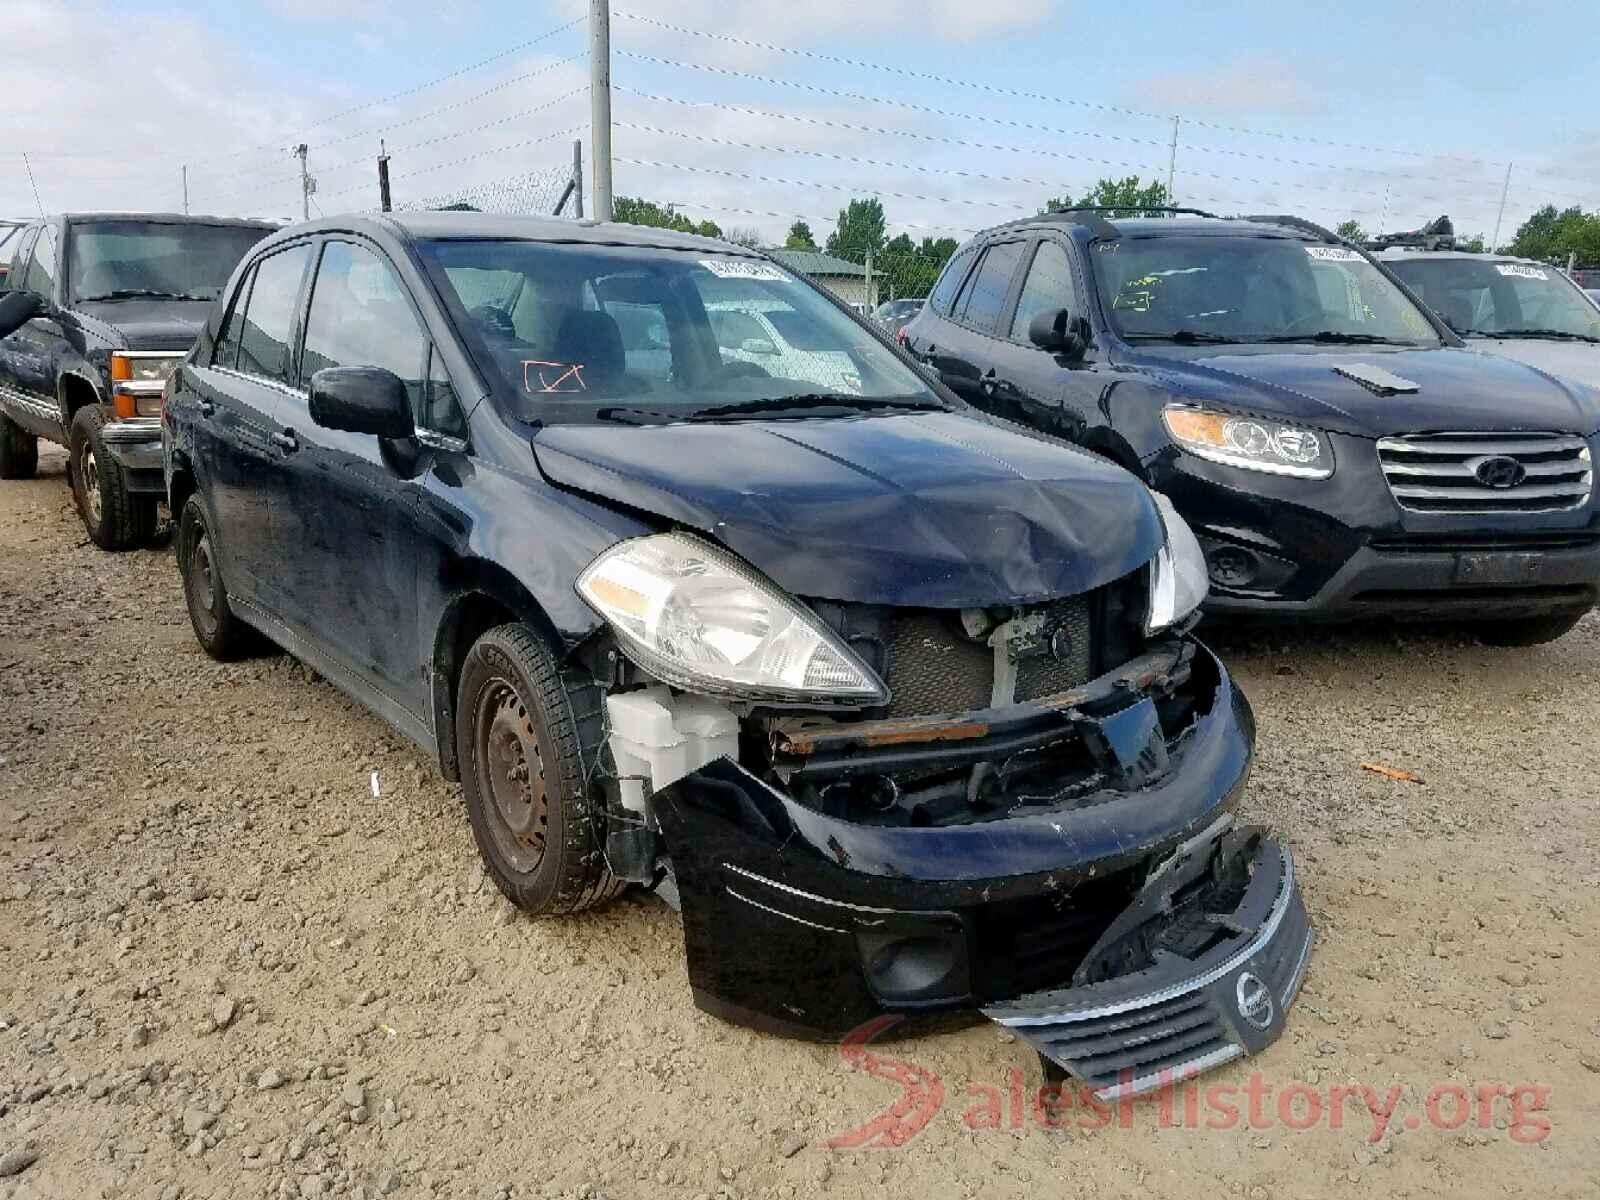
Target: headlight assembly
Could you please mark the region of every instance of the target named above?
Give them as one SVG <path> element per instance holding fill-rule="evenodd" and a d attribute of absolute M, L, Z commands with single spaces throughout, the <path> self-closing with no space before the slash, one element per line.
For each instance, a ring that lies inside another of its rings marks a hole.
<path fill-rule="evenodd" d="M 1170 435 L 1185 450 L 1210 461 L 1249 470 L 1309 478 L 1328 478 L 1335 470 L 1331 447 L 1324 436 L 1307 428 L 1176 404 L 1163 409 L 1163 420 Z"/>
<path fill-rule="evenodd" d="M 1183 620 L 1203 602 L 1208 592 L 1208 573 L 1203 551 L 1189 526 L 1162 493 L 1152 493 L 1166 534 L 1165 542 L 1150 566 L 1146 634 L 1154 634 Z"/>
<path fill-rule="evenodd" d="M 611 624 L 625 653 L 653 677 L 688 690 L 746 698 L 796 702 L 823 701 L 880 704 L 888 701 L 888 689 L 841 639 L 739 558 L 705 541 L 673 532 L 624 541 L 606 550 L 578 577 L 577 593 Z"/>

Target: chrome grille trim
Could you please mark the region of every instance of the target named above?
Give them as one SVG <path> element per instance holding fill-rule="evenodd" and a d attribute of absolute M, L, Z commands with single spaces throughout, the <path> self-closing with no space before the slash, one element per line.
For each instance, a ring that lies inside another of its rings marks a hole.
<path fill-rule="evenodd" d="M 1592 462 L 1585 439 L 1561 433 L 1483 433 L 1457 432 L 1381 438 L 1376 442 L 1379 461 L 1392 495 L 1403 509 L 1433 513 L 1458 513 L 1559 511 L 1580 507 L 1588 502 L 1593 488 Z M 1491 488 L 1479 482 L 1475 471 L 1482 459 L 1501 457 L 1513 459 L 1523 467 L 1524 478 L 1511 487 Z"/>

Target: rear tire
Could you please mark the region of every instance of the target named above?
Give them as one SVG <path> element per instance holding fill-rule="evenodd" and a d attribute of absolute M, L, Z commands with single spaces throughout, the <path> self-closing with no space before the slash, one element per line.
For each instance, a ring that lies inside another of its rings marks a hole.
<path fill-rule="evenodd" d="M 0 414 L 0 480 L 21 480 L 33 478 L 36 474 L 38 461 L 38 438 L 29 433 L 4 414 Z"/>
<path fill-rule="evenodd" d="M 105 551 L 123 551 L 143 545 L 153 538 L 157 522 L 157 497 L 129 493 L 124 471 L 107 450 L 100 431 L 106 420 L 98 405 L 88 403 L 75 414 L 69 432 L 69 476 L 76 505 L 91 540 Z"/>
<path fill-rule="evenodd" d="M 1559 639 L 1574 628 L 1586 614 L 1577 613 L 1550 616 L 1515 619 L 1502 622 L 1486 622 L 1476 627 L 1479 638 L 1486 645 L 1502 647 L 1525 647 L 1543 644 Z"/>
<path fill-rule="evenodd" d="M 178 525 L 176 556 L 183 581 L 186 603 L 197 640 L 208 656 L 219 661 L 233 661 L 246 656 L 260 644 L 254 630 L 238 618 L 232 610 L 215 555 L 215 539 L 199 495 L 193 493 L 185 503 Z"/>
<path fill-rule="evenodd" d="M 539 916 L 569 914 L 613 898 L 625 884 L 611 874 L 603 852 L 604 824 L 583 758 L 599 748 L 584 745 L 579 726 L 597 733 L 600 692 L 592 683 L 566 683 L 546 643 L 526 624 L 505 624 L 485 632 L 466 655 L 459 682 L 456 715 L 457 748 L 468 816 L 485 867 L 501 891 L 518 907 Z"/>

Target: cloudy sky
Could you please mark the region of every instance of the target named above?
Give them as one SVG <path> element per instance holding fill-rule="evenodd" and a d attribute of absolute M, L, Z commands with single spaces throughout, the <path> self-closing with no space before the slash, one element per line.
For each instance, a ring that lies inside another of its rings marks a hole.
<path fill-rule="evenodd" d="M 1091 5 L 1078 0 L 616 0 L 613 18 L 616 191 L 677 203 L 690 215 L 775 236 L 801 216 L 821 235 L 851 194 L 882 196 L 893 229 L 922 234 L 971 231 L 1087 188 L 1102 175 L 1166 177 L 1177 116 L 1175 190 L 1180 202 L 1224 212 L 1289 211 L 1332 223 L 1353 216 L 1370 230 L 1412 227 L 1447 211 L 1462 232 L 1493 231 L 1508 163 L 1513 167 L 1503 238 L 1539 204 L 1600 206 L 1600 111 L 1592 101 L 1600 29 L 1561 3 L 1346 3 L 1340 12 L 1279 3 Z M 289 148 L 305 141 L 321 212 L 376 208 L 375 155 L 386 140 L 399 204 L 477 194 L 538 200 L 555 189 L 576 137 L 588 140 L 586 5 L 535 0 L 247 0 L 205 8 L 156 0 L 4 0 L 0 36 L 10 64 L 0 114 L 0 217 L 66 209 L 177 209 L 186 165 L 192 211 L 298 216 L 298 168 Z"/>

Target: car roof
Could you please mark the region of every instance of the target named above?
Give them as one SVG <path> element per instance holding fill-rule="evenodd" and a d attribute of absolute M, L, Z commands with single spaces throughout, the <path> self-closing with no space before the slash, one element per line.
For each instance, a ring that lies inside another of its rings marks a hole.
<path fill-rule="evenodd" d="M 981 237 L 1004 231 L 1047 228 L 1084 228 L 1094 237 L 1093 221 L 1100 220 L 1119 235 L 1134 237 L 1167 236 L 1222 236 L 1271 237 L 1295 240 L 1321 240 L 1307 229 L 1271 221 L 1211 216 L 1149 216 L 1102 219 L 1088 213 L 1079 214 L 1070 210 L 1042 214 L 1020 219 L 986 231 Z"/>
<path fill-rule="evenodd" d="M 234 226 L 275 230 L 282 227 L 282 221 L 265 218 L 245 218 L 173 213 L 123 211 L 119 212 L 72 212 L 60 214 L 55 218 L 72 223 L 103 221 L 139 221 L 162 224 L 193 224 Z"/>
<path fill-rule="evenodd" d="M 548 217 L 447 211 L 419 211 L 355 219 L 383 223 L 413 239 L 483 238 L 693 250 L 760 258 L 760 253 L 711 237 L 625 223 Z"/>
<path fill-rule="evenodd" d="M 1385 262 L 1444 259 L 1526 264 L 1554 270 L 1550 263 L 1520 256 L 1482 252 L 1477 253 L 1460 250 L 1431 250 L 1409 249 L 1405 247 L 1389 247 L 1373 253 L 1375 258 Z"/>

